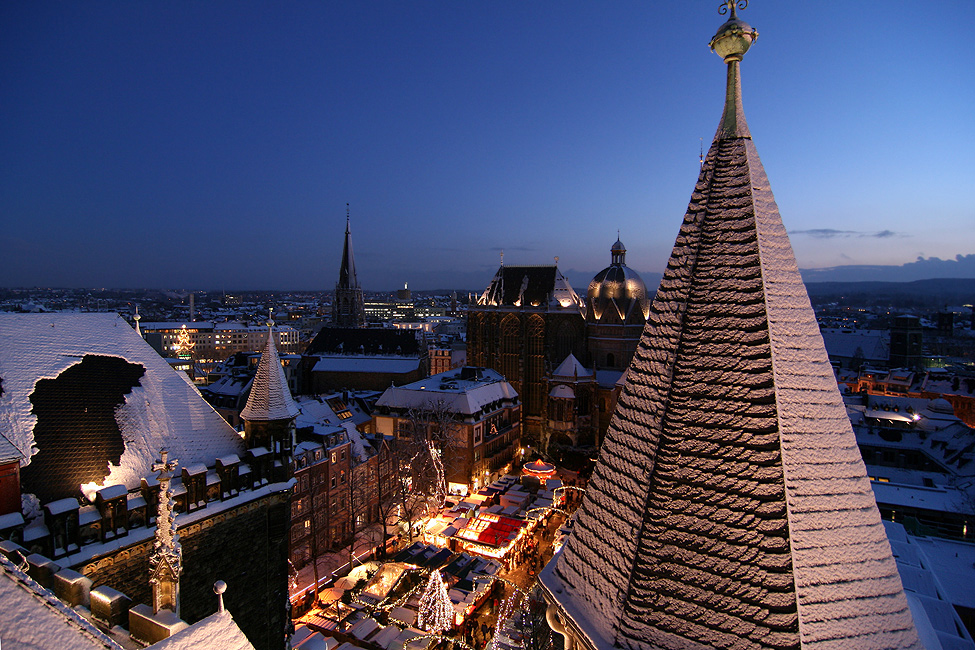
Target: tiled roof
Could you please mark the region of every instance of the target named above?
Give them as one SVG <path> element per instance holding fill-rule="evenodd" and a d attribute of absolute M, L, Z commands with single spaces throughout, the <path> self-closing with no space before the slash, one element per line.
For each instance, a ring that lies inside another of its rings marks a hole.
<path fill-rule="evenodd" d="M 742 112 L 735 61 L 724 118 L 703 166 L 574 529 L 562 553 L 541 572 L 542 583 L 594 648 L 812 648 L 851 649 L 919 647 L 910 612 L 856 443 L 783 224 Z"/>
<path fill-rule="evenodd" d="M 377 354 L 419 355 L 420 347 L 414 332 L 408 331 L 375 329 L 326 327 L 321 329 L 309 345 L 305 353 L 306 355 L 327 354 Z"/>
<path fill-rule="evenodd" d="M 554 301 L 564 300 L 566 304 L 578 307 L 582 303 L 558 268 L 558 266 L 501 266 L 480 299 L 482 304 L 496 306 L 546 307 Z"/>
<path fill-rule="evenodd" d="M 239 415 L 242 419 L 250 421 L 271 421 L 291 419 L 298 415 L 299 409 L 292 396 L 273 340 L 274 336 L 269 335 L 258 366 L 257 372 L 251 385 L 250 393 L 246 405 Z"/>
<path fill-rule="evenodd" d="M 59 313 L 55 314 L 0 314 L 0 373 L 5 391 L 0 400 L 0 431 L 30 462 L 21 470 L 24 491 L 34 492 L 44 500 L 80 496 L 79 484 L 92 481 L 100 485 L 122 484 L 134 489 L 142 477 L 152 474 L 151 466 L 163 446 L 182 463 L 212 463 L 215 457 L 243 450 L 242 441 L 232 428 L 204 401 L 184 373 L 173 370 L 124 320 L 114 314 Z"/>

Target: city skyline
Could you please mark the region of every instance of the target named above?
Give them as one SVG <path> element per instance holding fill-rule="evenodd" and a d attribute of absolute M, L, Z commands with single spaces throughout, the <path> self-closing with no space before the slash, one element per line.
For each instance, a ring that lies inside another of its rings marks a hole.
<path fill-rule="evenodd" d="M 708 147 L 719 119 L 725 66 L 706 46 L 718 18 L 716 1 L 659 7 L 631 2 L 602 6 L 548 2 L 529 5 L 299 4 L 281 7 L 216 3 L 194 6 L 7 3 L 0 10 L 0 123 L 0 145 L 6 153 L 0 178 L 0 205 L 7 231 L 0 281 L 5 286 L 68 286 L 331 289 L 338 276 L 346 207 L 349 202 L 359 279 L 366 290 L 484 287 L 496 270 L 501 249 L 510 264 L 559 264 L 571 277 L 605 268 L 617 230 L 629 250 L 627 264 L 641 273 L 662 273 L 696 176 L 700 146 Z M 969 113 L 975 101 L 975 66 L 968 65 L 963 29 L 975 16 L 971 2 L 896 6 L 883 3 L 792 5 L 753 2 L 741 16 L 761 34 L 742 71 L 745 108 L 801 268 L 921 264 L 944 269 L 930 258 L 956 259 L 962 271 L 975 261 L 975 211 L 958 190 L 975 177 L 975 162 L 959 153 L 975 141 Z"/>

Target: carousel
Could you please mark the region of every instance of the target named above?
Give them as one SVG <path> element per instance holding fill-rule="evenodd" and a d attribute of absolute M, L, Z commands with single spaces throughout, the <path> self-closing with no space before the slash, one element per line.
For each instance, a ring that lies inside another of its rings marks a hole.
<path fill-rule="evenodd" d="M 524 474 L 538 478 L 544 486 L 546 480 L 554 477 L 556 473 L 556 467 L 552 464 L 544 462 L 540 458 L 530 463 L 526 463 L 523 467 Z"/>

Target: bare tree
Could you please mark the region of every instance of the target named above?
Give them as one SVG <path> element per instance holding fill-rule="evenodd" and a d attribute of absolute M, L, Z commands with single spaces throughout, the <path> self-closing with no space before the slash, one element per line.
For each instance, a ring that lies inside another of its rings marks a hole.
<path fill-rule="evenodd" d="M 408 469 L 411 479 L 412 489 L 427 496 L 434 508 L 441 508 L 446 500 L 448 476 L 455 470 L 459 460 L 459 449 L 464 446 L 459 438 L 463 430 L 457 423 L 457 414 L 453 413 L 444 399 L 431 400 L 421 407 L 410 408 L 406 414 L 406 435 L 407 445 L 412 455 L 408 463 Z"/>
<path fill-rule="evenodd" d="M 352 569 L 356 544 L 363 534 L 375 521 L 375 505 L 378 499 L 375 467 L 379 465 L 374 458 L 368 458 L 352 466 L 348 481 L 350 514 L 349 521 L 351 540 L 349 548 L 349 567 Z"/>

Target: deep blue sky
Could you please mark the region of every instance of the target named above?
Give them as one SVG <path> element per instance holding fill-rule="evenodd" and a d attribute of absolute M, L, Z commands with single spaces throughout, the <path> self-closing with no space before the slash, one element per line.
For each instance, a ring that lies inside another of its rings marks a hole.
<path fill-rule="evenodd" d="M 347 201 L 351 204 L 353 236 L 360 280 L 366 289 L 486 286 L 504 248 L 506 264 L 550 263 L 557 254 L 562 269 L 592 274 L 607 265 L 617 228 L 629 250 L 627 264 L 643 273 L 663 270 L 696 178 L 700 137 L 708 147 L 722 110 L 725 70 L 706 44 L 722 21 L 716 0 L 677 2 L 543 0 L 528 2 L 45 2 L 9 0 L 0 4 L 0 286 L 69 286 L 223 288 L 331 288 L 337 278 Z M 972 0 L 922 2 L 754 0 L 741 14 L 761 35 L 742 65 L 746 114 L 802 268 L 855 264 L 902 264 L 923 257 L 975 254 L 975 123 L 975 66 L 970 34 L 975 12 Z"/>

